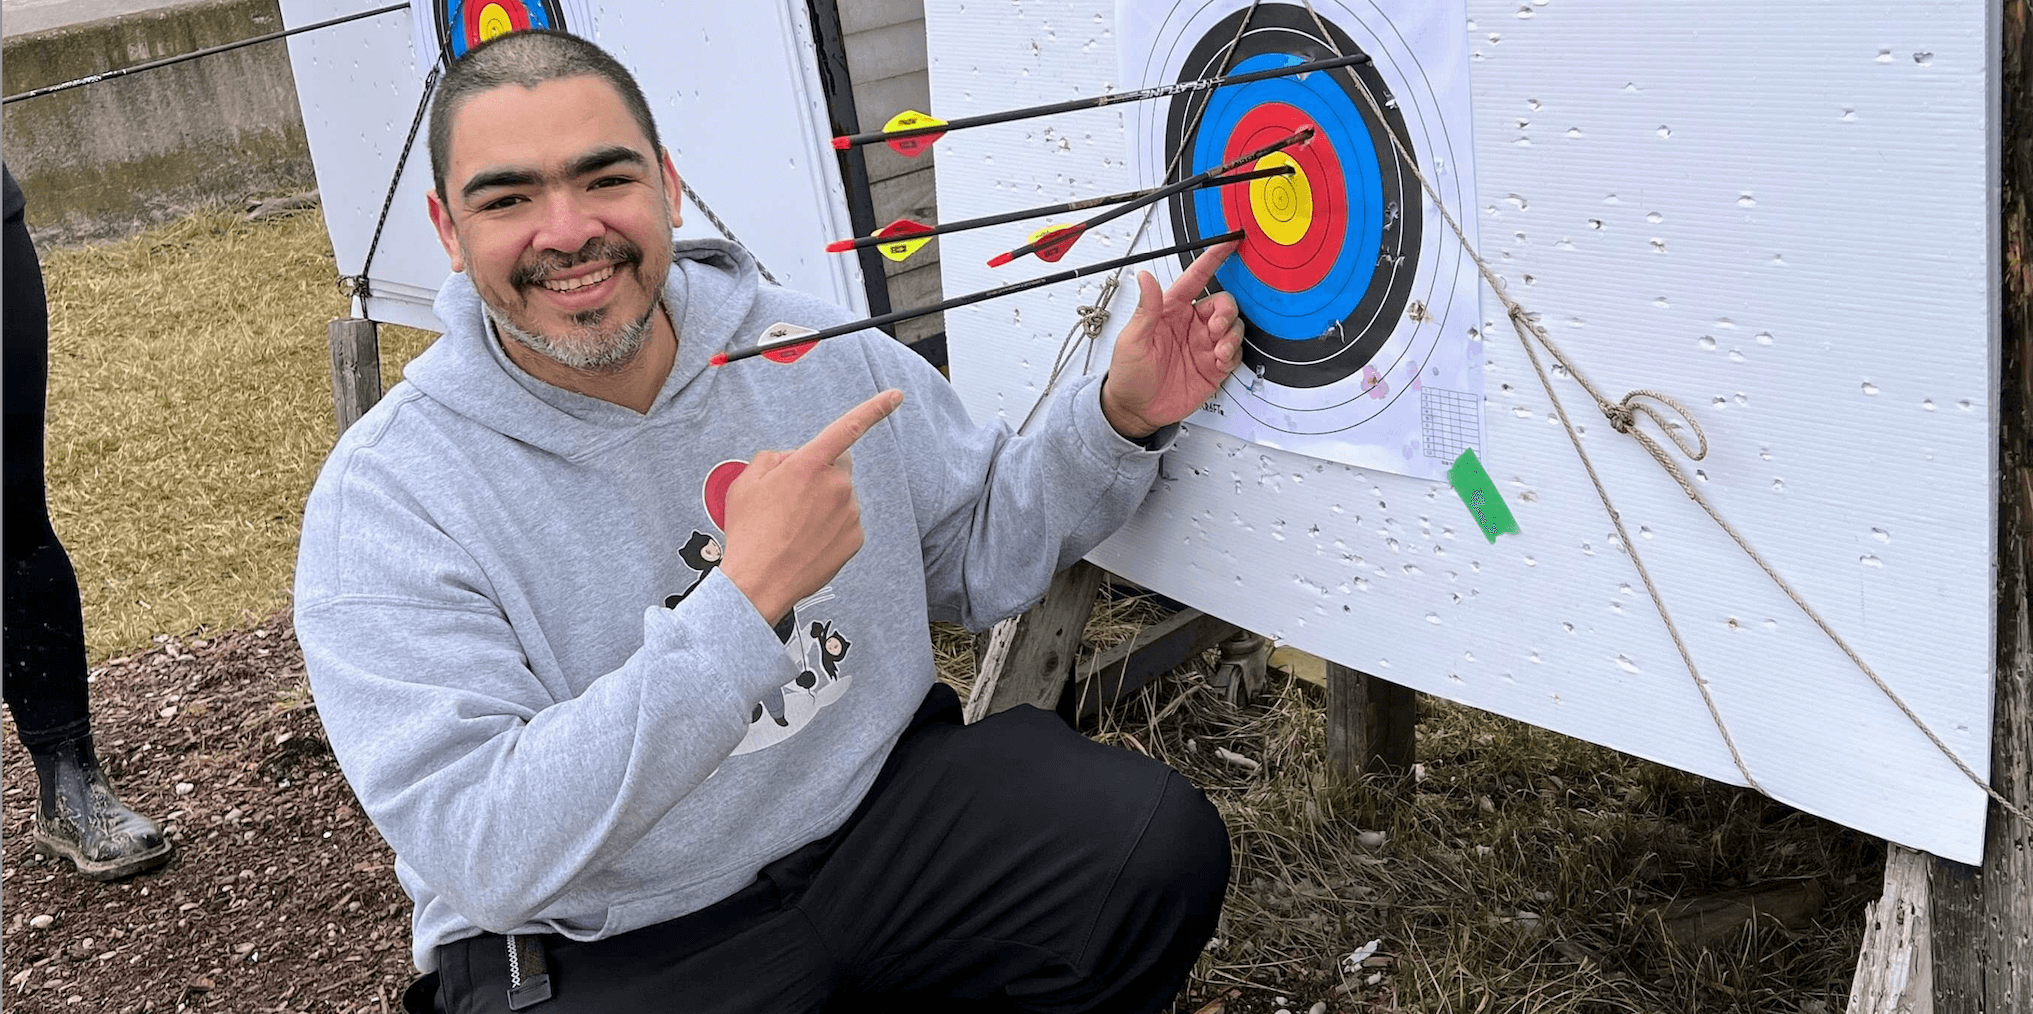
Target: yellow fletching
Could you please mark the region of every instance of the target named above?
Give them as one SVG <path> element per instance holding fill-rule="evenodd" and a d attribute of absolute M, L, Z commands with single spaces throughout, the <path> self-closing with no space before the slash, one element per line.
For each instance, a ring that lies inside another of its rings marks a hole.
<path fill-rule="evenodd" d="M 945 125 L 945 121 L 914 110 L 906 110 L 891 118 L 883 127 L 883 131 L 892 131 Z"/>

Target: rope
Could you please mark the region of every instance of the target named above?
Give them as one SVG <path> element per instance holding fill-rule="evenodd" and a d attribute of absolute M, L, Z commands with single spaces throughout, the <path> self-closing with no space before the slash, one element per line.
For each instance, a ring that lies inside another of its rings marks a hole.
<path fill-rule="evenodd" d="M 1018 428 L 1019 434 L 1026 431 L 1060 379 L 1064 369 L 1071 363 L 1076 337 L 1084 334 L 1087 339 L 1087 360 L 1083 363 L 1082 376 L 1091 373 L 1093 352 L 1110 316 L 1108 306 L 1119 289 L 1126 266 L 1117 269 L 1106 279 L 1095 303 L 1078 307 L 1076 321 L 1063 339 L 1043 390 Z M 1173 154 L 1161 179 L 1170 179 L 1177 170 L 1186 151 L 1186 140 L 1194 136 L 1211 102 L 1211 93 L 1203 101 L 1182 133 L 1180 146 Z M 1245 34 L 1262 0 L 1252 0 L 1232 39 L 1225 49 L 1213 78 L 1226 76 L 1237 47 Z M 1128 246 L 1132 251 L 1142 239 L 1155 213 L 1163 202 L 1158 202 L 1146 209 Z"/>
<path fill-rule="evenodd" d="M 696 205 L 708 220 L 723 237 L 746 250 L 746 246 L 735 237 L 731 230 L 710 208 L 688 182 L 681 177 L 680 182 L 683 194 Z M 772 285 L 781 285 L 762 263 L 752 250 L 748 252 L 755 261 L 762 277 Z"/>
<path fill-rule="evenodd" d="M 340 287 L 342 292 L 361 301 L 364 316 L 364 300 L 372 295 L 368 279 L 368 275 L 396 195 L 397 188 L 443 67 L 443 63 L 435 63 L 426 78 L 416 111 L 389 183 L 381 210 L 360 271 L 354 276 L 341 276 Z"/>
<path fill-rule="evenodd" d="M 101 73 L 0 98 L 0 105 L 8 104 L 188 61 L 374 16 L 405 10 L 411 6 L 407 1 L 376 9 L 343 16 L 232 42 L 208 47 L 191 52 Z"/>
<path fill-rule="evenodd" d="M 1632 391 L 1611 402 L 1529 313 L 1507 291 L 1502 280 L 1476 250 L 1438 192 L 1396 133 L 1388 131 L 1398 152 L 1503 306 L 1565 431 L 1617 531 L 1621 545 L 1630 556 L 1739 771 L 1751 788 L 1770 796 L 1750 772 L 1716 704 L 1642 559 L 1552 384 L 1550 376 L 1533 343 L 1541 344 L 1557 365 L 1583 387 L 1615 431 L 1632 436 L 1730 538 L 1958 770 L 2014 818 L 2033 824 L 2033 818 L 1977 775 L 1749 543 L 1705 498 L 1661 445 L 1637 426 L 1639 414 L 1649 417 L 1686 457 L 1697 462 L 1706 457 L 1707 438 L 1687 408 L 1663 393 L 1644 389 Z M 1697 443 L 1691 446 L 1648 400 L 1669 407 L 1694 433 Z M 1379 122 L 1386 122 L 1378 102 L 1352 71 L 1344 68 Z M 1331 33 L 1309 0 L 1302 0 L 1326 43 L 1340 55 Z"/>

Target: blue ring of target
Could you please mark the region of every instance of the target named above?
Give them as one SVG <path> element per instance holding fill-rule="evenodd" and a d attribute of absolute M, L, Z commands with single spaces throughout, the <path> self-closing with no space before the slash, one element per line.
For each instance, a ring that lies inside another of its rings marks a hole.
<path fill-rule="evenodd" d="M 1380 104 L 1379 120 L 1364 119 L 1368 138 L 1382 165 L 1383 234 L 1366 290 L 1358 293 L 1347 314 L 1311 339 L 1273 335 L 1244 313 L 1243 367 L 1256 375 L 1251 390 L 1314 389 L 1342 383 L 1372 361 L 1397 332 L 1418 280 L 1424 228 L 1412 133 L 1382 74 L 1373 64 L 1358 64 L 1330 77 L 1356 108 L 1371 109 L 1365 97 Z M 1306 59 L 1363 50 L 1347 32 L 1330 21 L 1323 30 L 1310 10 L 1290 2 L 1268 2 L 1233 11 L 1191 44 L 1178 64 L 1178 81 L 1187 82 L 1227 72 L 1229 58 L 1237 63 L 1266 53 Z M 1199 142 L 1201 113 L 1214 94 L 1173 102 L 1165 118 L 1162 149 L 1190 156 Z M 1306 238 L 1303 290 L 1329 286 L 1326 276 L 1339 252 L 1330 249 L 1324 234 Z M 1195 199 L 1171 201 L 1170 216 L 1177 236 L 1206 236 Z M 1175 181 L 1185 175 L 1187 157 L 1181 157 L 1165 177 Z M 1356 209 L 1336 206 L 1328 212 L 1348 222 Z M 1346 187 L 1349 169 L 1336 167 L 1331 177 Z M 1253 129 L 1250 142 L 1268 141 Z M 1336 230 L 1351 244 L 1348 227 Z M 1183 270 L 1194 254 L 1180 255 Z M 1218 277 L 1211 285 L 1225 291 L 1227 287 Z M 1343 188 L 1321 188 L 1340 197 Z"/>
<path fill-rule="evenodd" d="M 1302 341 L 1315 338 L 1352 312 L 1371 285 L 1384 227 L 1382 168 L 1368 126 L 1346 93 L 1324 72 L 1297 78 L 1281 78 L 1216 89 L 1201 123 L 1187 173 L 1204 172 L 1225 162 L 1227 142 L 1244 114 L 1267 103 L 1291 105 L 1312 120 L 1332 142 L 1344 174 L 1340 181 L 1309 180 L 1318 207 L 1323 187 L 1336 188 L 1347 207 L 1344 235 L 1327 239 L 1336 261 L 1319 283 L 1303 293 L 1280 289 L 1251 273 L 1240 257 L 1232 258 L 1217 271 L 1216 278 L 1236 298 L 1246 317 L 1274 338 Z M 1224 232 L 1239 227 L 1226 221 L 1221 188 L 1210 188 L 1194 194 L 1195 210 L 1207 233 Z M 1282 53 L 1262 53 L 1238 62 L 1230 73 L 1244 73 L 1305 62 L 1299 56 Z"/>
<path fill-rule="evenodd" d="M 440 43 L 453 59 L 463 58 L 468 51 L 463 15 L 465 0 L 439 0 L 438 10 L 442 17 Z M 505 7 L 512 5 L 520 7 L 528 17 L 530 29 L 563 29 L 561 18 L 554 23 L 551 6 L 546 0 L 493 0 Z"/>

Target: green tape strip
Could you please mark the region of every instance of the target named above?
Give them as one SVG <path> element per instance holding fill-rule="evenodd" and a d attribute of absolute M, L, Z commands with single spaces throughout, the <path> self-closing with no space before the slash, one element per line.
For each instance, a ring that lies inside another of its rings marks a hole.
<path fill-rule="evenodd" d="M 1467 448 L 1456 460 L 1447 473 L 1449 482 L 1460 496 L 1489 542 L 1494 543 L 1499 534 L 1520 532 L 1516 521 L 1493 481 L 1472 450 Z"/>

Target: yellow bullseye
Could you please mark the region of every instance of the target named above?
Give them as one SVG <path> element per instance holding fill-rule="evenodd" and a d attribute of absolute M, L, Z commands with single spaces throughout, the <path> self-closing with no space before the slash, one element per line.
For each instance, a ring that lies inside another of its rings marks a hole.
<path fill-rule="evenodd" d="M 478 35 L 482 42 L 513 31 L 514 27 L 509 14 L 499 3 L 489 3 L 480 12 L 477 19 Z"/>
<path fill-rule="evenodd" d="M 1258 170 L 1290 167 L 1291 175 L 1261 178 L 1250 182 L 1250 205 L 1265 238 L 1280 245 L 1293 246 L 1304 237 L 1310 225 L 1313 213 L 1313 198 L 1306 174 L 1294 159 L 1282 152 L 1275 152 L 1257 161 L 1253 167 Z"/>

